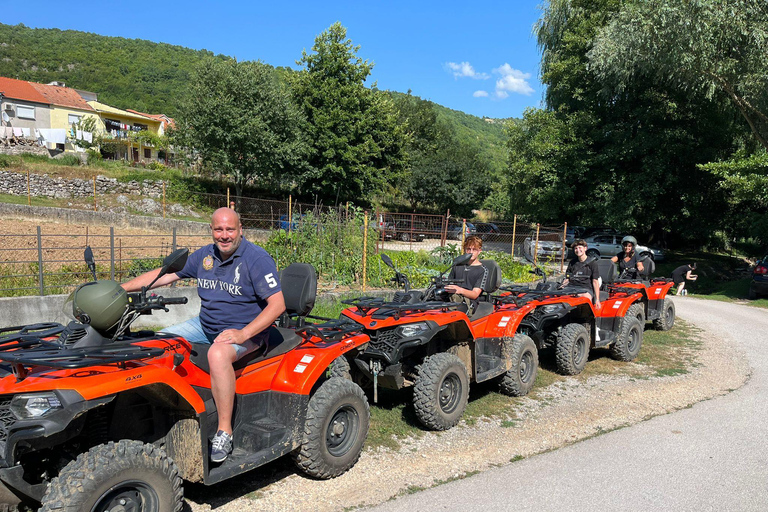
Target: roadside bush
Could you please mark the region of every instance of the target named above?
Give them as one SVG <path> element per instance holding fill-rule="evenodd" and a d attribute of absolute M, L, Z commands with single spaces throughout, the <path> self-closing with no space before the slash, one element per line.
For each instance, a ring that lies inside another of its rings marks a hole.
<path fill-rule="evenodd" d="M 67 154 L 57 158 L 51 160 L 57 165 L 68 166 L 81 166 L 81 161 L 79 157 L 71 154 Z"/>
<path fill-rule="evenodd" d="M 94 164 L 103 160 L 103 158 L 100 152 L 92 149 L 88 149 L 87 152 L 87 164 L 90 165 L 94 165 Z"/>

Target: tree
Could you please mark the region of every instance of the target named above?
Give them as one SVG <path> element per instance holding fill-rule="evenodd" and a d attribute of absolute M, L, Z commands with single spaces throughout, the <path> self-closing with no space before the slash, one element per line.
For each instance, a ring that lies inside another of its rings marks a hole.
<path fill-rule="evenodd" d="M 232 60 L 208 59 L 196 69 L 189 87 L 189 93 L 181 108 L 174 137 L 177 144 L 190 149 L 209 167 L 231 176 L 235 183 L 237 195 L 241 195 L 244 185 L 257 180 L 278 183 L 300 165 L 307 149 L 301 133 L 302 119 L 285 88 L 278 80 L 271 68 L 260 62 L 239 62 Z"/>
<path fill-rule="evenodd" d="M 611 89 L 608 82 L 591 67 L 587 56 L 595 40 L 627 2 L 616 0 L 552 0 L 535 28 L 542 55 L 541 79 L 547 86 L 545 113 L 528 110 L 521 125 L 510 130 L 510 165 L 512 210 L 535 214 L 539 222 L 567 220 L 571 224 L 608 224 L 650 240 L 680 243 L 686 240 L 701 241 L 725 222 L 721 213 L 727 208 L 727 201 L 714 176 L 695 165 L 722 158 L 732 150 L 736 129 L 733 116 L 722 101 L 709 101 L 702 91 L 684 92 L 656 80 L 653 76 L 640 74 L 620 90 Z"/>
<path fill-rule="evenodd" d="M 312 55 L 304 51 L 298 63 L 305 67 L 294 79 L 294 98 L 307 119 L 306 130 L 311 149 L 307 167 L 302 169 L 296 177 L 301 193 L 311 194 L 333 203 L 348 201 L 368 201 L 388 184 L 396 180 L 404 165 L 404 132 L 397 124 L 391 101 L 382 93 L 366 88 L 364 84 L 372 69 L 372 64 L 357 57 L 358 46 L 353 46 L 351 40 L 346 38 L 346 29 L 338 22 L 316 37 Z"/>
<path fill-rule="evenodd" d="M 618 90 L 623 90 L 637 74 L 647 74 L 683 90 L 702 92 L 711 98 L 719 92 L 726 95 L 747 123 L 753 135 L 764 148 L 768 149 L 768 52 L 768 4 L 763 0 L 649 0 L 627 2 L 612 21 L 602 29 L 589 54 L 590 65 L 599 76 Z"/>

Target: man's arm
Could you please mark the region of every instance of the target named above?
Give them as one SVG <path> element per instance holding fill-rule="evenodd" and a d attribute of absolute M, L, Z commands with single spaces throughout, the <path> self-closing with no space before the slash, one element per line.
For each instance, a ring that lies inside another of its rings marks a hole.
<path fill-rule="evenodd" d="M 471 290 L 454 285 L 448 285 L 444 288 L 450 293 L 454 293 L 468 298 L 474 300 L 478 298 L 482 292 L 482 288 L 477 287 L 472 289 Z"/>
<path fill-rule="evenodd" d="M 223 331 L 215 338 L 214 343 L 218 343 L 241 344 L 251 338 L 270 327 L 285 310 L 285 305 L 282 291 L 278 291 L 267 298 L 267 306 L 247 325 L 242 329 L 227 329 Z"/>
<path fill-rule="evenodd" d="M 157 276 L 160 272 L 161 268 L 158 268 L 138 276 L 131 280 L 121 284 L 122 287 L 128 292 L 132 292 L 141 290 L 144 287 L 149 285 Z M 175 272 L 172 274 L 167 274 L 154 283 L 152 289 L 172 283 L 180 279 Z"/>
<path fill-rule="evenodd" d="M 592 279 L 593 290 L 594 294 L 594 304 L 596 308 L 600 308 L 601 306 L 600 298 L 599 281 L 596 279 Z"/>

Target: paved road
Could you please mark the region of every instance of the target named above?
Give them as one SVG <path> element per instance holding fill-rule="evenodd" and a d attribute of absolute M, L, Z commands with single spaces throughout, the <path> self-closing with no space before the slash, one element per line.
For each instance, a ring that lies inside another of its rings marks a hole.
<path fill-rule="evenodd" d="M 768 504 L 768 311 L 735 304 L 686 298 L 676 301 L 677 314 L 717 338 L 730 337 L 743 347 L 752 369 L 752 377 L 743 387 L 727 395 L 697 404 L 690 408 L 657 418 L 478 475 L 401 498 L 372 509 L 380 512 L 453 511 L 645 511 L 767 511 Z"/>

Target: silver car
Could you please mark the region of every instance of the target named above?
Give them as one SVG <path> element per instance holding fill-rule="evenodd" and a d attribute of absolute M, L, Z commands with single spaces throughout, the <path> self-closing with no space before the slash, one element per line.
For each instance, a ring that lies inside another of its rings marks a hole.
<path fill-rule="evenodd" d="M 604 234 L 587 237 L 585 240 L 588 245 L 586 254 L 590 257 L 603 258 L 611 258 L 623 251 L 621 241 L 625 235 Z M 664 254 L 661 249 L 638 244 L 635 249 L 636 253 L 641 257 L 649 256 L 656 262 L 664 260 Z"/>

